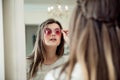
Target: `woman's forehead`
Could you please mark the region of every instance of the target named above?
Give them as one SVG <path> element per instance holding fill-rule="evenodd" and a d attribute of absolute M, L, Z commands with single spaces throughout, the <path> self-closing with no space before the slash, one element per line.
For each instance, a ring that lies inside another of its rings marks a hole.
<path fill-rule="evenodd" d="M 48 24 L 44 27 L 47 28 L 45 27 L 50 28 L 60 28 L 60 26 L 58 24 L 54 23 L 50 24 Z"/>

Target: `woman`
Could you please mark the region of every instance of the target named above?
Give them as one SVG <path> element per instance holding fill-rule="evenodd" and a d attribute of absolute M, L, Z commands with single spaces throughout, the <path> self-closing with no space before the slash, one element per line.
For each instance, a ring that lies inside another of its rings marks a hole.
<path fill-rule="evenodd" d="M 53 70 L 46 76 L 45 80 L 120 80 L 120 9 L 119 4 L 120 6 L 120 0 L 77 0 L 77 5 L 74 12 L 70 26 L 70 57 L 68 61 L 63 67 Z"/>
<path fill-rule="evenodd" d="M 45 75 L 46 75 L 47 72 L 55 67 L 59 66 L 65 63 L 66 61 L 65 57 L 63 57 L 64 51 L 64 41 L 62 33 L 64 33 L 65 36 L 65 32 L 62 29 L 62 28 L 61 24 L 57 21 L 53 19 L 49 19 L 45 21 L 39 26 L 37 34 L 37 36 L 34 48 L 31 56 L 27 57 L 28 61 L 27 59 L 28 66 L 27 64 L 28 67 L 27 72 L 27 79 L 30 80 L 43 80 Z"/>

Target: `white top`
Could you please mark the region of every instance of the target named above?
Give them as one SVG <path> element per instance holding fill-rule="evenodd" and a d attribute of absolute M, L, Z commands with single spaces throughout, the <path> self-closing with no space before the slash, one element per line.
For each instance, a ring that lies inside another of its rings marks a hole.
<path fill-rule="evenodd" d="M 74 68 L 71 76 L 71 80 L 84 80 L 84 79 L 81 68 L 80 64 L 77 63 Z M 48 73 L 45 78 L 44 80 L 58 80 L 59 75 L 62 68 L 63 67 L 59 67 L 59 68 L 52 70 L 49 72 Z M 64 71 L 61 75 L 59 80 L 66 80 L 66 73 Z"/>
<path fill-rule="evenodd" d="M 47 65 L 43 64 L 42 67 L 43 68 L 39 68 L 37 73 L 35 77 L 32 79 L 30 80 L 44 80 L 45 75 L 46 77 L 47 72 L 48 72 L 54 68 L 63 64 L 67 61 L 66 57 L 64 56 L 60 58 L 54 63 L 49 65 Z M 27 74 L 29 71 L 29 67 L 30 63 L 28 61 L 27 68 Z M 28 79 L 27 78 L 27 80 L 28 80 Z"/>

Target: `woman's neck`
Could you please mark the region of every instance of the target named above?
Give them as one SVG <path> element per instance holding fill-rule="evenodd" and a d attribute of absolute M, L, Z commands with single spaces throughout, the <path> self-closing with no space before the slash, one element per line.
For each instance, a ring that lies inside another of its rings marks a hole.
<path fill-rule="evenodd" d="M 46 49 L 46 54 L 45 52 L 46 56 L 46 57 L 44 61 L 44 64 L 51 64 L 55 62 L 58 58 L 56 54 L 56 49 L 58 48 L 54 47 L 49 47 L 47 48 Z"/>

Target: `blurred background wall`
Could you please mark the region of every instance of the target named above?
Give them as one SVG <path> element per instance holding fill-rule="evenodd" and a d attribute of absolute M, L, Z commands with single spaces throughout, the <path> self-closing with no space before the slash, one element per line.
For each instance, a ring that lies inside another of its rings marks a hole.
<path fill-rule="evenodd" d="M 4 73 L 5 69 L 4 66 L 5 68 L 4 61 L 4 42 L 3 29 L 3 15 L 2 10 L 3 12 L 2 5 L 2 0 L 0 0 L 0 80 L 4 80 L 5 78 L 5 71 Z"/>

